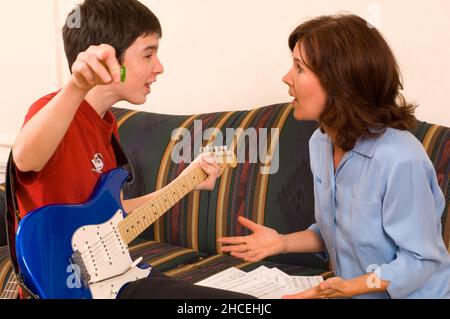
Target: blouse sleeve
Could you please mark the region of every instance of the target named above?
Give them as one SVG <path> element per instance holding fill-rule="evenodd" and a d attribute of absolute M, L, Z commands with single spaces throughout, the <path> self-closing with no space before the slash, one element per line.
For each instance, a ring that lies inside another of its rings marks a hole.
<path fill-rule="evenodd" d="M 317 223 L 314 223 L 307 229 L 314 232 L 320 237 L 320 239 L 324 242 L 323 238 L 321 234 L 319 226 L 318 227 Z M 327 261 L 329 260 L 329 256 L 327 251 L 325 247 L 325 250 L 319 253 L 315 253 L 315 255 L 322 259 L 322 260 Z"/>
<path fill-rule="evenodd" d="M 429 159 L 418 158 L 420 159 L 400 159 L 393 162 L 387 181 L 386 191 L 383 199 L 382 214 L 384 230 L 397 247 L 396 255 L 391 263 L 381 265 L 375 272 L 383 280 L 390 281 L 387 291 L 392 298 L 403 298 L 422 286 L 439 266 L 441 253 L 437 242 L 442 241 L 440 220 L 445 204 L 445 200 L 437 181 L 436 173 Z"/>

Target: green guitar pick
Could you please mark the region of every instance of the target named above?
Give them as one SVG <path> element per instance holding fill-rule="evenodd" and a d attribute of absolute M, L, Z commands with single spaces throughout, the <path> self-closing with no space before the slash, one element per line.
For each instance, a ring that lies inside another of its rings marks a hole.
<path fill-rule="evenodd" d="M 126 75 L 127 71 L 125 66 L 123 66 L 120 68 L 121 78 L 121 82 L 125 82 L 126 78 Z"/>

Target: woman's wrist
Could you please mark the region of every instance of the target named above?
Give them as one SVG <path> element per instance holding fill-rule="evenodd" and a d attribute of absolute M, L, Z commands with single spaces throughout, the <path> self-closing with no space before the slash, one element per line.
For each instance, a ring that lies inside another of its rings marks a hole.
<path fill-rule="evenodd" d="M 350 296 L 354 296 L 364 294 L 372 293 L 376 293 L 386 291 L 387 287 L 388 287 L 390 282 L 381 280 L 375 273 L 369 273 L 359 277 L 348 280 L 349 287 L 348 287 Z"/>
<path fill-rule="evenodd" d="M 281 245 L 280 244 L 281 248 L 280 254 L 285 254 L 289 252 L 288 249 L 288 243 L 287 245 L 288 240 L 287 235 L 281 234 L 279 234 L 280 241 Z"/>

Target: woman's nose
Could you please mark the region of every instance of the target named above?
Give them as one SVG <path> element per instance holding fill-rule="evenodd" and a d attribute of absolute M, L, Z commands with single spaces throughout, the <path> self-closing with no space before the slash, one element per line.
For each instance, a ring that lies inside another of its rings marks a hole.
<path fill-rule="evenodd" d="M 292 83 L 290 79 L 290 72 L 288 72 L 282 79 L 283 82 L 289 86 L 292 86 Z"/>

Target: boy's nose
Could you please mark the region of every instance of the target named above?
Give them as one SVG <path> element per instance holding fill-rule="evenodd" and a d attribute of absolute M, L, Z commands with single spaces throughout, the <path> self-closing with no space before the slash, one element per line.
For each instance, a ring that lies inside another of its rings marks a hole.
<path fill-rule="evenodd" d="M 164 68 L 160 60 L 159 59 L 158 57 L 157 60 L 157 64 L 155 66 L 154 72 L 158 74 L 162 74 L 164 72 Z"/>

